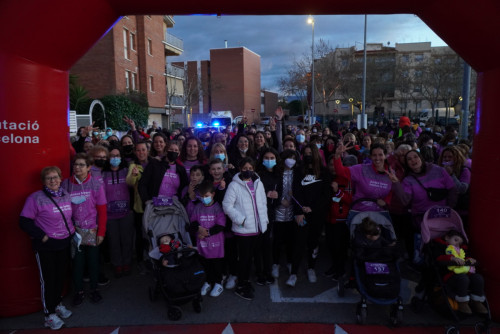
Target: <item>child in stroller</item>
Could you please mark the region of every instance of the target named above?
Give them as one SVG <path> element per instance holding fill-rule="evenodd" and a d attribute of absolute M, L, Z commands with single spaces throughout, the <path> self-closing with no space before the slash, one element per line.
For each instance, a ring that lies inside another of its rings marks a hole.
<path fill-rule="evenodd" d="M 443 281 L 447 287 L 449 292 L 453 295 L 458 304 L 458 311 L 465 314 L 472 314 L 472 312 L 480 314 L 488 314 L 488 310 L 483 304 L 485 300 L 484 289 L 484 280 L 482 276 L 475 271 L 476 260 L 466 255 L 464 242 L 466 238 L 458 231 L 451 229 L 441 238 L 434 239 L 435 254 L 440 254 L 435 261 L 442 264 L 440 267 Z"/>
<path fill-rule="evenodd" d="M 399 296 L 401 279 L 397 261 L 399 257 L 399 250 L 396 246 L 396 236 L 390 220 L 378 212 L 361 212 L 352 219 L 350 228 L 351 238 L 351 250 L 353 258 L 353 267 L 358 291 L 361 295 L 361 300 L 358 304 L 356 313 L 358 322 L 363 324 L 366 320 L 367 310 L 367 301 L 380 305 L 393 305 L 390 316 L 393 325 L 398 325 L 402 320 L 403 305 L 401 297 Z"/>
<path fill-rule="evenodd" d="M 193 248 L 187 228 L 189 221 L 185 209 L 176 197 L 166 199 L 159 199 L 147 202 L 143 222 L 144 229 L 149 237 L 151 249 L 149 254 L 152 262 L 153 272 L 156 282 L 155 286 L 149 288 L 149 297 L 153 302 L 160 293 L 167 302 L 167 315 L 170 320 L 179 320 L 182 316 L 182 311 L 179 306 L 191 300 L 196 313 L 201 312 L 201 288 L 206 279 L 204 270 L 199 260 L 197 249 Z"/>

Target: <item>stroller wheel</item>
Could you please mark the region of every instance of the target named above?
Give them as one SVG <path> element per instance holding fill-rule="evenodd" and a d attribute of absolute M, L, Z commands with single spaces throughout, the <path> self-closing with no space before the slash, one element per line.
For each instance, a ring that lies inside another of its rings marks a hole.
<path fill-rule="evenodd" d="M 155 302 L 157 299 L 158 295 L 155 287 L 151 287 L 151 285 L 148 290 L 148 292 L 149 298 L 151 302 Z"/>
<path fill-rule="evenodd" d="M 490 329 L 488 325 L 486 323 L 482 322 L 479 322 L 475 324 L 474 329 L 476 334 L 480 334 L 485 333 L 489 334 L 490 333 Z"/>
<path fill-rule="evenodd" d="M 201 313 L 202 307 L 202 301 L 201 296 L 193 299 L 192 303 L 193 309 L 196 313 Z"/>
<path fill-rule="evenodd" d="M 356 315 L 357 319 L 357 323 L 362 324 L 366 324 L 367 314 L 367 309 L 366 304 L 358 303 L 357 306 Z"/>
<path fill-rule="evenodd" d="M 174 321 L 181 319 L 182 315 L 182 311 L 180 307 L 176 306 L 168 306 L 167 315 L 168 315 L 168 319 Z"/>
<path fill-rule="evenodd" d="M 343 277 L 339 277 L 337 287 L 337 292 L 339 297 L 344 297 L 345 293 L 345 286 L 344 279 Z"/>
<path fill-rule="evenodd" d="M 412 310 L 416 313 L 420 313 L 423 311 L 424 305 L 425 304 L 423 300 L 419 298 L 414 296 L 411 300 L 411 306 Z"/>
<path fill-rule="evenodd" d="M 393 326 L 399 326 L 402 324 L 403 318 L 403 306 L 401 302 L 397 302 L 399 303 L 393 305 L 391 309 L 391 315 L 390 313 L 391 322 Z"/>
<path fill-rule="evenodd" d="M 458 327 L 452 326 L 451 327 L 447 327 L 445 333 L 448 334 L 459 334 L 460 332 Z"/>

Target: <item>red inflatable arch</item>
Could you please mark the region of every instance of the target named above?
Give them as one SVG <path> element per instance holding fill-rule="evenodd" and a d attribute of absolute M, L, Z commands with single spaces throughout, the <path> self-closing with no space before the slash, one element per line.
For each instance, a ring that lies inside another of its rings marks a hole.
<path fill-rule="evenodd" d="M 474 144 L 474 162 L 471 209 L 473 213 L 471 237 L 477 256 L 484 267 L 488 294 L 494 317 L 500 320 L 500 266 L 495 264 L 500 253 L 500 221 L 496 211 L 500 206 L 500 179 L 498 175 L 498 153 L 489 149 L 500 123 L 495 97 L 500 86 L 500 20 L 500 7 L 497 0 L 468 1 L 464 0 L 422 0 L 418 1 L 384 0 L 332 1 L 314 0 L 294 4 L 281 0 L 274 1 L 260 0 L 241 2 L 226 0 L 199 1 L 195 0 L 184 2 L 149 0 L 90 0 L 80 1 L 2 0 L 0 4 L 0 144 L 3 161 L 0 165 L 2 216 L 2 239 L 0 243 L 0 316 L 5 317 L 29 313 L 41 309 L 38 276 L 28 237 L 18 228 L 18 217 L 26 196 L 40 187 L 38 173 L 44 165 L 58 165 L 67 171 L 69 166 L 68 134 L 68 70 L 123 15 L 142 14 L 189 14 L 193 13 L 250 14 L 377 14 L 415 13 L 435 31 L 479 73 L 477 95 L 477 115 Z"/>

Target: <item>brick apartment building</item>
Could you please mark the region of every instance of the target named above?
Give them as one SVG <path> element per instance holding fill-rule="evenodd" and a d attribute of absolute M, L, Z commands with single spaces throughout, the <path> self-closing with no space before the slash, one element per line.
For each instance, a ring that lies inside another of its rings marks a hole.
<path fill-rule="evenodd" d="M 93 98 L 135 91 L 146 94 L 149 104 L 150 117 L 148 122 L 155 120 L 164 126 L 168 125 L 168 115 L 166 85 L 166 57 L 180 55 L 183 51 L 183 44 L 181 40 L 172 35 L 167 33 L 167 28 L 172 28 L 175 23 L 172 16 L 156 16 L 138 15 L 136 16 L 125 16 L 90 50 L 73 66 L 70 72 L 78 77 L 78 84 L 82 86 L 89 92 L 89 96 Z"/>
<path fill-rule="evenodd" d="M 232 111 L 234 117 L 245 114 L 251 122 L 258 122 L 262 108 L 261 103 L 261 79 L 260 56 L 252 51 L 244 47 L 210 49 L 210 61 L 203 61 L 173 62 L 174 66 L 185 67 L 187 81 L 198 83 L 198 88 L 191 91 L 192 97 L 184 96 L 192 102 L 187 111 L 193 114 L 193 118 L 205 120 L 211 111 Z M 185 92 L 187 96 L 191 92 Z"/>

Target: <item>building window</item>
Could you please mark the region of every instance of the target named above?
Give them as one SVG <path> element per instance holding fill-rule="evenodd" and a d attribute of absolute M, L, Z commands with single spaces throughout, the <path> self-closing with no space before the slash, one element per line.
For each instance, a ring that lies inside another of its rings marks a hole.
<path fill-rule="evenodd" d="M 128 42 L 129 37 L 129 33 L 127 29 L 124 29 L 123 32 L 123 37 L 124 55 L 125 59 L 130 59 L 130 45 Z"/>
<path fill-rule="evenodd" d="M 130 33 L 130 46 L 131 50 L 136 50 L 136 37 L 135 33 Z"/>
<path fill-rule="evenodd" d="M 156 91 L 154 89 L 154 78 L 153 76 L 149 76 L 149 87 L 151 92 L 152 92 Z"/>
<path fill-rule="evenodd" d="M 125 86 L 127 93 L 130 89 L 130 71 L 125 71 Z"/>
<path fill-rule="evenodd" d="M 414 58 L 415 60 L 415 62 L 422 62 L 424 59 L 424 55 L 422 54 L 415 54 Z"/>
<path fill-rule="evenodd" d="M 406 63 L 410 62 L 408 61 L 410 60 L 408 55 L 402 55 L 401 58 L 401 62 Z"/>
<path fill-rule="evenodd" d="M 133 73 L 132 71 L 131 76 L 131 87 L 132 91 L 136 91 L 138 90 L 137 87 L 137 77 L 136 73 Z"/>
<path fill-rule="evenodd" d="M 148 53 L 149 55 L 153 55 L 152 44 L 151 38 L 150 40 L 148 37 L 147 43 L 147 47 Z"/>

